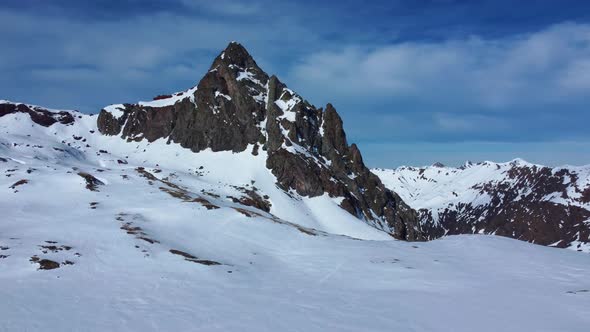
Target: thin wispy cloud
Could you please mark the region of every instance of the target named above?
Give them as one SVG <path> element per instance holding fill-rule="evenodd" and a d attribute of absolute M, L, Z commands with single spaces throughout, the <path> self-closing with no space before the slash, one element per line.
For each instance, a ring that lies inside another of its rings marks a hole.
<path fill-rule="evenodd" d="M 427 42 L 423 41 L 396 43 L 375 48 L 355 45 L 312 54 L 292 69 L 292 77 L 317 93 L 345 98 L 369 97 L 382 99 L 415 98 L 418 102 L 440 107 L 452 107 L 456 109 L 511 110 L 515 107 L 538 107 L 548 103 L 566 105 L 583 102 L 590 87 L 590 76 L 586 70 L 590 64 L 590 25 L 565 23 L 553 26 L 538 32 L 495 39 L 487 39 L 476 36 L 439 42 Z"/>

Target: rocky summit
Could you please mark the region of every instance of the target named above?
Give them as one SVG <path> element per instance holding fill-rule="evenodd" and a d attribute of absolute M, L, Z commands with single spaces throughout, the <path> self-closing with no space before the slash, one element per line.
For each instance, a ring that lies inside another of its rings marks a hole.
<path fill-rule="evenodd" d="M 284 191 L 293 191 L 302 196 L 313 197 L 327 194 L 331 197 L 341 197 L 340 206 L 351 214 L 377 228 L 385 231 L 397 238 L 411 241 L 427 239 L 420 229 L 416 212 L 407 206 L 397 194 L 383 186 L 380 180 L 365 165 L 358 147 L 354 144 L 348 145 L 341 118 L 331 103 L 324 108 L 317 108 L 290 89 L 275 76 L 270 76 L 262 70 L 244 47 L 233 41 L 216 57 L 208 71 L 196 86 L 183 92 L 158 96 L 151 102 L 111 105 L 101 111 L 98 118 L 98 129 L 102 134 L 118 136 L 130 142 L 134 141 L 166 139 L 167 143 L 176 143 L 196 153 L 204 150 L 241 152 L 247 150 L 256 155 L 263 151 L 267 154 L 266 166 L 276 178 L 278 184 Z"/>

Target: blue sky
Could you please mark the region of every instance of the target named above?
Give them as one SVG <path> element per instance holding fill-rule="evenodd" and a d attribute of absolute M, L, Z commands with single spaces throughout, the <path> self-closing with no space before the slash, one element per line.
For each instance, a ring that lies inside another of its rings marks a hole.
<path fill-rule="evenodd" d="M 455 1 L 451 0 L 377 1 L 308 1 L 286 2 L 278 1 L 126 0 L 83 1 L 71 0 L 4 0 L 0 12 L 0 71 L 0 98 L 95 113 L 106 104 L 150 99 L 157 94 L 182 90 L 194 85 L 203 75 L 215 56 L 233 39 L 245 45 L 265 71 L 273 73 L 316 106 L 332 102 L 343 117 L 349 141 L 358 143 L 369 167 L 393 167 L 404 164 L 423 165 L 438 161 L 451 165 L 484 160 L 506 161 L 518 157 L 541 164 L 590 164 L 590 97 L 590 1 Z"/>

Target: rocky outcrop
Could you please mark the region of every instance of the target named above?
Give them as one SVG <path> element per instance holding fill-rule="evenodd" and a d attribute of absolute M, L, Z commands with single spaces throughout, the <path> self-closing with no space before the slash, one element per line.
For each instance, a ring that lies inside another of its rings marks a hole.
<path fill-rule="evenodd" d="M 553 168 L 530 164 L 518 159 L 508 163 L 493 163 L 489 162 L 474 164 L 470 163 L 460 168 L 435 166 L 424 168 L 403 167 L 396 170 L 374 170 L 389 187 L 401 193 L 412 206 L 418 210 L 422 229 L 428 239 L 438 238 L 444 235 L 465 234 L 492 234 L 509 237 L 539 244 L 590 252 L 590 203 L 587 194 L 590 190 L 590 167 L 563 167 Z"/>
<path fill-rule="evenodd" d="M 74 116 L 68 112 L 62 111 L 51 111 L 41 107 L 19 103 L 14 103 L 7 101 L 0 101 L 0 117 L 10 114 L 21 113 L 28 114 L 32 121 L 44 127 L 48 127 L 58 122 L 62 124 L 70 124 L 75 121 Z"/>
<path fill-rule="evenodd" d="M 213 62 L 209 70 L 196 87 L 176 94 L 159 96 L 155 101 L 132 104 L 111 105 L 101 111 L 98 120 L 98 128 L 104 135 L 118 135 L 127 140 L 149 140 L 165 139 L 195 152 L 204 150 L 241 152 L 247 150 L 256 155 L 263 152 L 267 159 L 265 164 L 277 178 L 277 184 L 286 191 L 295 192 L 299 195 L 312 197 L 326 194 L 332 197 L 342 197 L 341 207 L 357 217 L 378 228 L 389 232 L 397 238 L 408 240 L 423 240 L 425 236 L 420 229 L 416 212 L 407 206 L 398 195 L 384 187 L 379 178 L 370 172 L 364 164 L 358 146 L 348 144 L 341 119 L 332 105 L 328 104 L 325 109 L 313 106 L 287 87 L 275 76 L 270 76 L 260 69 L 248 52 L 238 43 L 232 42 Z"/>

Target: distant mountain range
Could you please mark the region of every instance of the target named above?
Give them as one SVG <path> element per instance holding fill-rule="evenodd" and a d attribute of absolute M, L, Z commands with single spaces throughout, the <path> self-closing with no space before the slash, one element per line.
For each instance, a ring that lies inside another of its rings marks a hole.
<path fill-rule="evenodd" d="M 373 173 L 377 174 L 388 188 L 398 193 L 410 206 L 418 211 L 422 230 L 431 239 L 446 235 L 463 234 L 491 234 L 505 236 L 538 244 L 581 251 L 590 252 L 590 166 L 565 166 L 552 168 L 529 163 L 520 159 L 504 163 L 484 162 L 474 164 L 469 162 L 460 168 L 446 167 L 439 163 L 426 167 L 400 167 L 394 170 L 388 169 L 372 169 Z"/>

